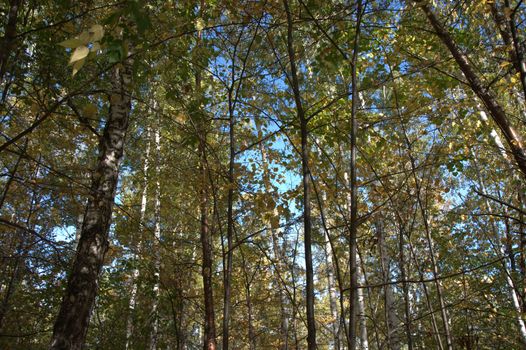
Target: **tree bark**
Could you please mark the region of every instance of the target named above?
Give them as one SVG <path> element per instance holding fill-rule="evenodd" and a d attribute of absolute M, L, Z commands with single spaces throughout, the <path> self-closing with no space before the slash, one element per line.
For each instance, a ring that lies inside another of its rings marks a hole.
<path fill-rule="evenodd" d="M 229 157 L 228 180 L 227 209 L 227 264 L 224 277 L 224 303 L 223 326 L 223 350 L 229 350 L 229 327 L 231 303 L 231 286 L 233 259 L 233 253 L 232 249 L 233 241 L 234 219 L 233 214 L 233 207 L 235 180 L 234 176 L 235 154 L 235 136 L 234 103 L 232 97 L 233 89 L 233 85 L 229 88 L 228 95 L 229 123 Z M 234 63 L 232 63 L 232 79 L 234 79 Z"/>
<path fill-rule="evenodd" d="M 133 63 L 128 59 L 124 64 L 113 67 L 112 86 L 109 115 L 99 145 L 99 157 L 96 169 L 92 177 L 91 194 L 88 202 L 77 252 L 64 296 L 54 327 L 51 345 L 51 350 L 81 350 L 86 336 L 90 318 L 98 288 L 98 280 L 103 264 L 104 258 L 109 246 L 108 233 L 111 221 L 112 211 L 119 173 L 119 164 L 122 157 L 131 106 L 130 87 L 132 76 L 131 68 Z"/>
<path fill-rule="evenodd" d="M 155 130 L 156 169 L 155 173 L 156 177 L 155 186 L 155 202 L 154 209 L 155 223 L 153 244 L 154 262 L 154 274 L 153 297 L 151 313 L 151 317 L 150 350 L 157 350 L 159 321 L 159 314 L 158 310 L 160 294 L 160 287 L 161 253 L 160 249 L 161 235 L 161 227 L 160 222 L 161 218 L 160 195 L 161 197 L 160 178 L 160 173 L 161 161 L 160 156 L 161 152 L 160 133 L 160 125 L 158 124 Z"/>
<path fill-rule="evenodd" d="M 1 40 L 0 57 L 0 86 L 4 81 L 4 77 L 7 70 L 7 65 L 8 59 L 12 49 L 12 47 L 16 37 L 16 30 L 18 15 L 22 2 L 22 0 L 10 0 L 9 3 L 8 19 L 6 24 L 4 28 L 4 36 Z"/>
<path fill-rule="evenodd" d="M 279 350 L 288 350 L 289 324 L 288 326 L 289 318 L 287 312 L 286 299 L 287 301 L 286 288 L 283 279 L 283 273 L 286 269 L 284 262 L 286 258 L 283 253 L 283 249 L 280 247 L 278 233 L 278 229 L 274 229 L 271 222 L 266 222 L 267 230 L 270 232 L 271 236 L 274 260 L 276 261 L 273 272 L 274 282 L 278 287 L 278 296 L 280 304 L 280 334 L 281 340 Z M 269 167 L 266 150 L 263 143 L 260 141 L 259 146 L 263 171 L 263 180 L 266 193 L 271 193 L 272 189 L 270 179 Z M 258 135 L 262 135 L 260 125 L 257 124 Z M 279 215 L 276 209 L 274 215 Z"/>
<path fill-rule="evenodd" d="M 317 348 L 316 341 L 316 329 L 314 311 L 314 278 L 312 254 L 312 232 L 310 194 L 310 181 L 308 131 L 308 120 L 305 115 L 301 98 L 299 82 L 296 64 L 295 51 L 293 45 L 293 21 L 289 5 L 288 0 L 283 0 L 285 10 L 287 19 L 287 47 L 290 65 L 290 76 L 289 83 L 293 91 L 297 117 L 300 123 L 301 145 L 302 179 L 303 187 L 303 212 L 304 234 L 305 263 L 306 269 L 306 292 L 307 336 L 308 350 L 314 350 Z"/>
<path fill-rule="evenodd" d="M 142 239 L 143 235 L 138 234 L 139 239 L 138 239 L 134 248 L 136 251 L 134 254 L 133 261 L 135 265 L 130 280 L 131 289 L 128 307 L 128 311 L 126 331 L 126 340 L 125 349 L 128 350 L 131 348 L 134 324 L 133 324 L 135 308 L 136 308 L 138 287 L 138 280 L 140 273 L 138 264 L 138 260 L 142 250 Z M 147 142 L 143 167 L 143 187 L 141 197 L 141 202 L 138 233 L 142 233 L 144 230 L 145 219 L 146 215 L 148 184 L 148 175 L 150 156 L 150 134 L 151 132 L 149 127 L 147 127 Z"/>
<path fill-rule="evenodd" d="M 350 209 L 349 248 L 350 254 L 349 258 L 350 276 L 350 300 L 349 331 L 349 350 L 356 350 L 357 326 L 358 277 L 357 270 L 357 240 L 358 212 L 356 162 L 356 137 L 358 125 L 357 118 L 358 105 L 359 101 L 357 83 L 358 83 L 357 70 L 357 62 L 361 29 L 361 22 L 363 11 L 362 4 L 362 0 L 358 0 L 356 10 L 357 15 L 352 57 L 351 60 L 351 93 L 352 97 L 351 104 L 351 133 L 350 137 L 351 145 L 350 154 L 351 152 L 350 169 L 350 188 L 351 196 Z"/>
<path fill-rule="evenodd" d="M 380 261 L 382 269 L 384 288 L 384 304 L 386 319 L 388 348 L 391 350 L 400 350 L 400 340 L 398 336 L 398 318 L 396 314 L 396 310 L 392 286 L 390 283 L 390 260 L 387 251 L 387 245 L 385 241 L 385 233 L 381 223 L 377 223 L 376 226 L 377 229 L 378 243 L 380 255 Z"/>
<path fill-rule="evenodd" d="M 365 311 L 365 296 L 363 290 L 363 288 L 359 288 L 357 298 L 358 296 L 358 319 L 360 330 L 360 346 L 361 350 L 369 350 L 368 334 L 367 327 L 367 317 Z M 357 270 L 359 282 L 362 284 L 366 284 L 365 279 L 365 274 L 363 270 L 363 265 L 359 258 L 358 271 Z"/>

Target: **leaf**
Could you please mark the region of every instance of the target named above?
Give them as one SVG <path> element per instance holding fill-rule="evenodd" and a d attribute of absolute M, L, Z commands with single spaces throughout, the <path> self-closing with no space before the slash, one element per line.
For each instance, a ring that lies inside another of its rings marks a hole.
<path fill-rule="evenodd" d="M 81 40 L 77 38 L 72 38 L 74 39 L 68 39 L 57 44 L 61 46 L 62 46 L 66 48 L 76 48 L 84 44 Z"/>
<path fill-rule="evenodd" d="M 77 61 L 73 64 L 73 69 L 72 76 L 75 76 L 82 67 L 84 64 L 86 60 L 86 58 L 83 58 Z M 89 50 L 88 51 L 89 53 Z"/>
<path fill-rule="evenodd" d="M 70 60 L 69 64 L 85 59 L 86 57 L 89 53 L 89 49 L 85 46 L 80 46 L 76 48 L 71 57 Z"/>
<path fill-rule="evenodd" d="M 199 18 L 197 19 L 196 20 L 195 26 L 198 31 L 202 31 L 204 29 L 205 25 L 204 21 L 202 20 L 204 19 Z"/>
<path fill-rule="evenodd" d="M 85 45 L 89 43 L 90 41 L 90 34 L 88 32 L 84 31 L 78 37 L 79 40 L 81 40 L 81 45 Z"/>
<path fill-rule="evenodd" d="M 104 34 L 104 30 L 102 26 L 98 24 L 91 26 L 89 33 L 91 40 L 95 42 L 95 41 L 99 41 L 103 38 Z"/>

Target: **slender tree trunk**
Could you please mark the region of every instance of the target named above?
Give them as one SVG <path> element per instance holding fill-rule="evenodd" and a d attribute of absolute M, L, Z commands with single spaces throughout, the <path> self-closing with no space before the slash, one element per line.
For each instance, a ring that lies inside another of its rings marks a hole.
<path fill-rule="evenodd" d="M 303 212 L 304 234 L 305 261 L 306 269 L 306 294 L 307 326 L 308 334 L 307 336 L 308 350 L 314 350 L 317 348 L 316 341 L 316 329 L 314 311 L 314 278 L 312 252 L 312 241 L 311 232 L 312 228 L 311 217 L 310 194 L 310 181 L 308 131 L 308 120 L 305 115 L 301 98 L 299 82 L 296 65 L 295 51 L 293 45 L 293 21 L 289 5 L 288 0 L 283 0 L 287 18 L 287 47 L 290 64 L 290 77 L 289 82 L 293 91 L 294 98 L 297 116 L 300 123 L 301 143 L 302 179 L 303 187 Z"/>
<path fill-rule="evenodd" d="M 288 350 L 289 324 L 288 326 L 289 318 L 287 312 L 286 300 L 287 298 L 284 283 L 282 280 L 283 273 L 286 269 L 284 262 L 286 258 L 283 253 L 279 243 L 278 230 L 272 227 L 272 223 L 266 222 L 267 229 L 271 235 L 274 260 L 276 261 L 274 270 L 273 272 L 274 282 L 278 288 L 278 296 L 280 304 L 280 335 L 281 339 L 280 344 L 280 350 Z M 266 193 L 271 193 L 272 191 L 270 180 L 269 166 L 266 151 L 263 142 L 259 142 L 259 147 L 263 171 L 263 180 Z M 257 126 L 258 135 L 262 135 L 259 123 Z M 276 209 L 274 215 L 279 215 Z"/>
<path fill-rule="evenodd" d="M 409 158 L 411 167 L 411 171 L 415 186 L 417 203 L 424 226 L 425 236 L 429 251 L 429 255 L 431 263 L 433 277 L 440 308 L 444 333 L 446 340 L 446 345 L 448 350 L 452 350 L 452 339 L 449 327 L 449 319 L 448 319 L 446 307 L 442 291 L 442 287 L 438 278 L 439 272 L 431 231 L 427 209 L 422 201 L 421 184 L 416 173 L 417 169 L 416 162 L 412 152 L 412 145 L 407 135 L 407 132 L 403 123 L 402 122 L 403 135 L 407 149 L 407 154 Z"/>
<path fill-rule="evenodd" d="M 137 302 L 138 280 L 140 272 L 138 264 L 139 264 L 139 259 L 142 249 L 142 240 L 144 236 L 141 234 L 137 234 L 138 238 L 134 249 L 136 250 L 133 257 L 134 266 L 130 280 L 131 289 L 128 307 L 128 311 L 126 331 L 126 340 L 125 349 L 128 350 L 131 348 L 134 328 L 134 314 Z M 147 202 L 148 180 L 148 175 L 150 156 L 150 146 L 151 148 L 150 138 L 151 131 L 149 127 L 147 127 L 147 141 L 143 167 L 143 187 L 141 197 L 141 203 L 140 212 L 138 233 L 142 233 L 144 230 Z"/>
<path fill-rule="evenodd" d="M 215 320 L 214 303 L 212 279 L 212 267 L 213 269 L 212 257 L 213 253 L 212 248 L 212 238 L 209 230 L 208 217 L 208 176 L 206 168 L 206 148 L 204 135 L 201 135 L 202 139 L 200 140 L 199 151 L 201 156 L 200 167 L 201 184 L 200 205 L 201 238 L 202 252 L 202 274 L 204 290 L 205 318 L 204 341 L 204 350 L 216 350 L 216 337 Z"/>
<path fill-rule="evenodd" d="M 80 350 L 85 339 L 98 287 L 98 280 L 103 264 L 104 258 L 109 246 L 108 235 L 119 172 L 119 164 L 122 157 L 131 106 L 130 89 L 132 75 L 131 68 L 133 63 L 128 60 L 124 64 L 115 66 L 113 72 L 109 116 L 99 146 L 99 160 L 95 171 L 92 177 L 91 194 L 88 202 L 77 252 L 69 278 L 67 287 L 54 327 L 51 345 L 52 350 Z"/>
<path fill-rule="evenodd" d="M 26 268 L 26 260 L 29 248 L 33 244 L 34 237 L 29 237 L 26 231 L 18 230 L 17 235 L 19 238 L 19 242 L 14 254 L 15 256 L 10 278 L 5 290 L 0 307 L 0 332 L 2 331 L 5 318 L 9 310 L 11 299 L 20 283 Z M 31 219 L 40 199 L 38 198 L 40 197 L 34 189 L 31 196 L 28 215 L 25 220 L 25 226 L 30 227 Z M 33 178 L 34 179 L 38 179 L 40 172 L 40 166 L 37 164 Z"/>
<path fill-rule="evenodd" d="M 352 57 L 351 62 L 351 133 L 350 137 L 351 145 L 350 154 L 351 152 L 350 169 L 350 191 L 351 195 L 350 210 L 349 255 L 350 277 L 350 304 L 349 329 L 349 350 L 356 350 L 357 326 L 357 297 L 358 287 L 357 264 L 357 240 L 358 212 L 356 162 L 356 137 L 358 125 L 357 118 L 358 105 L 359 101 L 357 83 L 358 85 L 357 68 L 357 62 L 361 28 L 362 8 L 362 0 L 358 0 L 356 10 L 357 15 Z"/>
<path fill-rule="evenodd" d="M 385 233 L 382 224 L 378 222 L 376 224 L 378 239 L 378 243 L 380 255 L 380 260 L 382 269 L 384 288 L 384 300 L 387 330 L 387 336 L 388 348 L 391 350 L 400 350 L 400 340 L 398 336 L 398 318 L 396 314 L 396 310 L 392 286 L 389 284 L 390 280 L 390 263 L 385 240 Z"/>
<path fill-rule="evenodd" d="M 326 267 L 327 275 L 327 282 L 329 298 L 329 303 L 331 315 L 333 320 L 331 323 L 331 327 L 333 342 L 333 348 L 337 350 L 341 349 L 340 348 L 340 344 L 339 329 L 340 318 L 338 314 L 337 303 L 336 287 L 335 282 L 334 271 L 333 254 L 330 239 L 327 239 L 325 246 Z M 327 234 L 328 237 L 328 231 Z"/>
<path fill-rule="evenodd" d="M 152 307 L 150 317 L 151 323 L 150 344 L 149 349 L 153 350 L 157 349 L 159 321 L 159 313 L 158 311 L 160 295 L 160 284 L 161 262 L 161 212 L 160 201 L 161 191 L 160 184 L 161 150 L 160 127 L 159 123 L 154 131 L 155 137 L 156 165 L 155 170 L 156 181 L 155 182 L 155 200 L 154 211 L 155 221 L 153 245 L 154 263 L 154 277 L 153 294 Z"/>
<path fill-rule="evenodd" d="M 400 273 L 402 281 L 402 287 L 404 298 L 405 329 L 408 346 L 408 350 L 413 350 L 412 324 L 410 307 L 409 290 L 407 282 L 406 261 L 405 255 L 404 230 L 401 222 L 400 221 L 399 236 L 399 255 Z"/>
<path fill-rule="evenodd" d="M 431 324 L 438 348 L 442 350 L 444 349 L 441 336 L 436 319 L 435 312 L 431 303 L 429 292 L 427 287 L 426 282 L 422 282 L 422 287 L 424 291 L 424 295 L 427 307 L 430 314 L 431 320 Z M 414 264 L 418 273 L 420 280 L 424 281 L 425 277 L 422 271 L 421 267 L 418 262 L 416 253 L 412 244 L 410 240 L 408 243 L 410 252 L 413 258 Z M 421 322 L 419 325 L 421 326 Z"/>
<path fill-rule="evenodd" d="M 504 110 L 497 101 L 493 93 L 487 88 L 483 84 L 472 67 L 467 56 L 462 52 L 449 33 L 444 27 L 431 8 L 427 1 L 419 0 L 413 0 L 421 7 L 434 29 L 436 34 L 440 39 L 448 48 L 467 80 L 474 93 L 478 96 L 485 106 L 502 133 L 509 147 L 517 165 L 521 171 L 524 177 L 526 177 L 526 152 L 522 143 L 520 136 L 510 123 L 509 119 Z"/>
<path fill-rule="evenodd" d="M 520 239 L 519 253 L 521 278 L 522 282 L 522 299 L 525 300 L 526 298 L 526 250 L 526 228 L 525 217 L 522 211 L 519 215 L 519 222 L 518 227 Z M 519 207 L 524 211 L 525 207 L 524 202 L 525 204 L 526 198 L 525 191 L 523 191 L 523 187 L 519 184 L 518 199 Z M 526 302 L 523 302 L 523 313 L 526 313 Z"/>
<path fill-rule="evenodd" d="M 10 0 L 9 3 L 8 19 L 4 28 L 4 35 L 1 39 L 0 56 L 0 86 L 4 81 L 5 74 L 7 71 L 7 65 L 9 56 L 12 50 L 13 44 L 15 40 L 16 36 L 16 30 L 18 15 L 20 8 L 22 4 L 22 0 Z"/>
<path fill-rule="evenodd" d="M 234 109 L 232 97 L 233 85 L 229 90 L 228 94 L 229 114 L 229 160 L 228 181 L 227 208 L 227 261 L 224 278 L 224 303 L 223 326 L 223 350 L 229 350 L 229 327 L 231 303 L 231 285 L 233 258 L 233 253 L 232 249 L 233 241 L 234 222 L 233 211 L 234 192 L 235 182 L 234 174 L 235 156 L 235 130 Z M 234 73 L 231 78 L 234 79 Z"/>
<path fill-rule="evenodd" d="M 520 294 L 511 276 L 505 261 L 501 261 L 502 271 L 505 275 L 506 283 L 508 287 L 513 306 L 517 315 L 516 320 L 517 326 L 519 333 L 522 349 L 526 349 L 526 324 L 522 316 L 522 309 L 520 303 Z M 493 221 L 491 221 L 491 225 L 493 237 L 498 248 L 495 252 L 509 257 L 503 248 L 501 242 L 501 237 L 499 233 L 499 230 Z M 480 186 L 485 192 L 485 186 L 477 162 L 475 162 L 475 168 Z M 493 212 L 491 204 L 487 198 L 485 198 L 484 202 L 489 212 Z M 498 135 L 494 139 L 495 143 L 499 142 Z M 474 154 L 473 159 L 477 160 Z M 510 267 L 512 263 L 510 260 Z"/>
<path fill-rule="evenodd" d="M 213 264 L 213 252 L 212 237 L 209 225 L 208 209 L 209 195 L 209 172 L 207 162 L 207 125 L 206 116 L 200 109 L 200 101 L 196 107 L 199 113 L 197 124 L 197 130 L 199 141 L 198 145 L 199 163 L 200 190 L 199 197 L 200 225 L 200 236 L 202 251 L 202 273 L 204 300 L 204 329 L 203 350 L 216 350 L 217 345 L 216 338 L 216 333 L 212 274 Z M 198 67 L 195 76 L 196 88 L 200 100 L 202 93 L 201 79 L 201 68 Z M 202 31 L 198 31 L 196 48 L 201 46 Z M 199 12 L 201 17 L 204 10 L 205 2 L 201 0 Z"/>
<path fill-rule="evenodd" d="M 251 290 L 251 286 L 253 278 L 248 271 L 248 265 L 242 250 L 241 251 L 242 265 L 243 267 L 244 283 L 246 299 L 247 315 L 248 340 L 249 350 L 256 350 L 256 332 L 255 332 L 253 319 L 254 317 L 252 301 Z"/>
<path fill-rule="evenodd" d="M 19 166 L 25 153 L 27 149 L 28 143 L 28 139 L 26 138 L 23 149 L 20 152 L 13 168 L 9 173 L 9 176 L 4 187 L 4 189 L 0 198 L 0 214 L 8 194 L 11 186 L 13 182 Z"/>
<path fill-rule="evenodd" d="M 367 327 L 367 319 L 365 311 L 365 297 L 364 293 L 363 288 L 358 288 L 358 318 L 360 330 L 360 346 L 361 350 L 369 350 L 368 334 Z M 358 279 L 361 285 L 366 284 L 365 279 L 365 274 L 363 270 L 363 264 L 358 256 L 359 260 L 358 267 Z"/>
<path fill-rule="evenodd" d="M 505 45 L 509 48 L 510 60 L 515 70 L 519 73 L 524 97 L 526 99 L 526 64 L 525 64 L 523 52 L 520 41 L 517 35 L 517 30 L 515 22 L 515 13 L 511 9 L 509 0 L 504 0 L 504 9 L 498 6 L 498 1 L 493 1 L 488 3 L 491 7 L 493 18 Z M 511 11 L 507 20 L 505 15 L 502 11 L 507 8 Z"/>

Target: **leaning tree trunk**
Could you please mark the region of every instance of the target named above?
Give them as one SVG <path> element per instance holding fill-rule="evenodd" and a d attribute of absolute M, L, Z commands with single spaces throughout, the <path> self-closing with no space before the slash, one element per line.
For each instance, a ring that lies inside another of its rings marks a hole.
<path fill-rule="evenodd" d="M 103 264 L 104 258 L 109 246 L 108 233 L 111 221 L 112 211 L 119 173 L 119 164 L 122 157 L 131 106 L 131 100 L 129 91 L 132 77 L 131 68 L 132 64 L 129 59 L 122 65 L 115 66 L 112 73 L 112 90 L 110 98 L 110 106 L 108 118 L 99 145 L 99 157 L 96 169 L 92 176 L 91 193 L 87 206 L 80 238 L 75 258 L 61 306 L 54 327 L 51 345 L 52 350 L 81 350 L 86 336 L 91 314 L 98 288 L 98 280 Z"/>

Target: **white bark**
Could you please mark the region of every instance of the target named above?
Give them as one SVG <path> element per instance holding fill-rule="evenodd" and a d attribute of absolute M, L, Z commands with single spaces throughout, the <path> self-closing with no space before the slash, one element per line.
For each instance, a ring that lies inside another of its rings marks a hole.
<path fill-rule="evenodd" d="M 133 260 L 135 265 L 130 278 L 130 285 L 132 286 L 130 294 L 130 298 L 128 306 L 128 314 L 126 332 L 126 338 L 125 349 L 129 350 L 131 346 L 131 341 L 133 334 L 133 321 L 134 313 L 137 301 L 138 281 L 140 273 L 138 265 L 138 261 L 142 248 L 142 235 L 139 234 L 134 253 Z M 150 128 L 148 127 L 146 132 L 148 141 L 147 142 L 143 167 L 143 187 L 141 197 L 141 202 L 139 224 L 139 233 L 143 232 L 143 227 L 145 220 L 147 201 L 148 169 L 149 171 L 150 143 Z"/>
<path fill-rule="evenodd" d="M 155 200 L 155 206 L 154 210 L 155 216 L 155 223 L 153 247 L 154 259 L 154 275 L 153 300 L 151 314 L 151 319 L 152 325 L 150 337 L 150 350 L 154 350 L 157 349 L 158 338 L 159 318 L 158 311 L 160 292 L 160 279 L 161 259 L 160 244 L 161 238 L 160 215 L 160 158 L 161 148 L 159 124 L 155 130 L 155 146 L 157 159 L 156 164 Z"/>
<path fill-rule="evenodd" d="M 368 335 L 366 319 L 365 306 L 365 299 L 364 295 L 363 288 L 358 288 L 358 318 L 360 330 L 360 344 L 361 350 L 369 350 Z M 362 266 L 363 266 L 359 255 L 358 258 L 358 279 L 360 285 L 365 285 L 365 275 Z"/>

